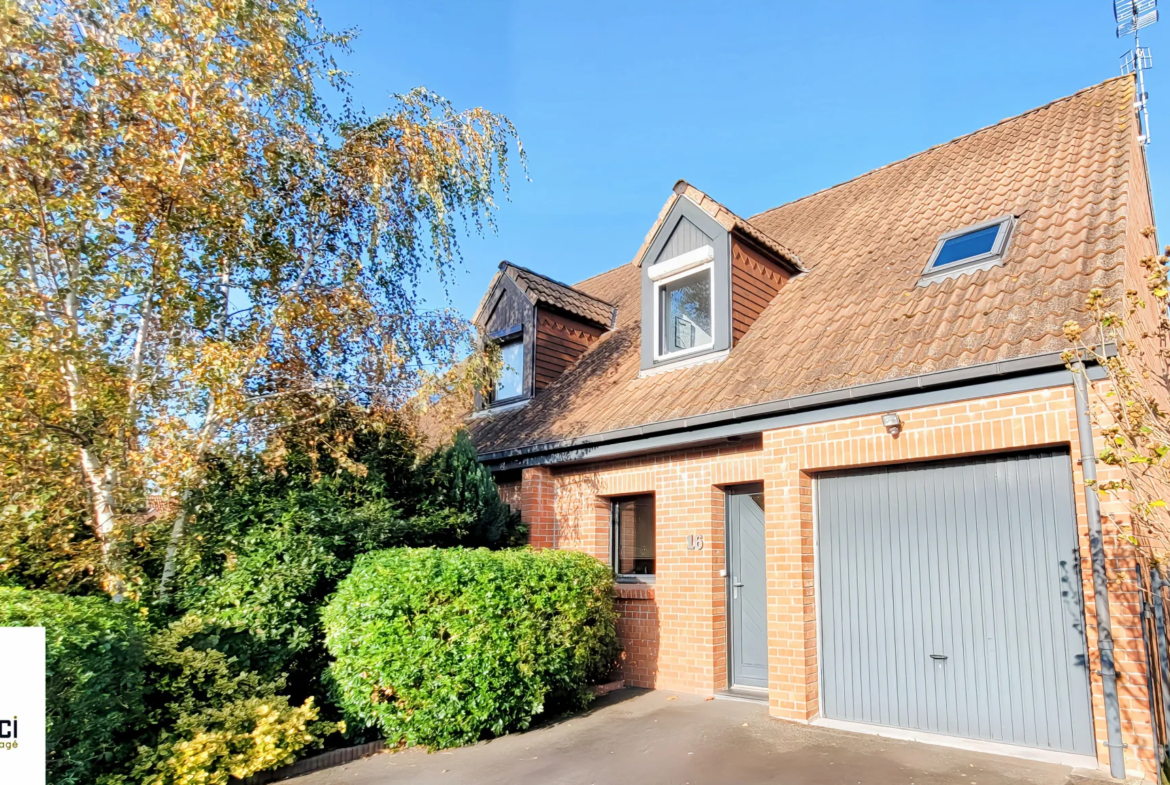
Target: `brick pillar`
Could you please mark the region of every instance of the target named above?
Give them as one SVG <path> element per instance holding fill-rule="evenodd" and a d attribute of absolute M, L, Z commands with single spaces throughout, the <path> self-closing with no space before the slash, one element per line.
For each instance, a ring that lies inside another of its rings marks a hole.
<path fill-rule="evenodd" d="M 796 452 L 806 438 L 801 429 L 764 432 L 765 530 L 768 574 L 769 702 L 771 716 L 804 722 L 815 717 L 819 710 L 813 556 L 811 481 L 798 464 Z"/>
<path fill-rule="evenodd" d="M 525 468 L 522 473 L 520 503 L 522 519 L 528 529 L 529 545 L 538 549 L 555 547 L 554 486 L 551 471 L 545 467 Z"/>

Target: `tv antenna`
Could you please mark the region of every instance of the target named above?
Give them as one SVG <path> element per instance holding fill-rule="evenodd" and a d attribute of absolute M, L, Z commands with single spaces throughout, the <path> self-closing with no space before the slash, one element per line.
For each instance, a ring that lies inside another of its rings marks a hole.
<path fill-rule="evenodd" d="M 1153 67 L 1151 49 L 1140 45 L 1139 34 L 1140 30 L 1158 21 L 1157 0 L 1114 0 L 1114 12 L 1117 25 L 1115 35 L 1119 38 L 1132 34 L 1134 39 L 1134 49 L 1121 56 L 1121 69 L 1123 74 L 1136 73 L 1138 86 L 1134 107 L 1139 113 L 1140 133 L 1139 140 L 1143 146 L 1150 142 L 1149 122 L 1147 105 L 1148 97 L 1144 85 L 1144 71 Z"/>

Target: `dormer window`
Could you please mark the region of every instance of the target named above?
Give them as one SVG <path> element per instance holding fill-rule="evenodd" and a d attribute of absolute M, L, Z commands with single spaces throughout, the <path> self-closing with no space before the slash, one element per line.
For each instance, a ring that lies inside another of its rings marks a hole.
<path fill-rule="evenodd" d="M 996 219 L 943 234 L 939 239 L 923 273 L 923 283 L 989 268 L 1002 263 L 1013 223 L 1012 215 Z"/>
<path fill-rule="evenodd" d="M 696 270 L 690 270 L 656 282 L 659 328 L 658 356 L 662 357 L 700 351 L 711 347 L 713 343 L 712 269 L 709 263 Z"/>
<path fill-rule="evenodd" d="M 500 345 L 502 367 L 495 384 L 493 402 L 501 402 L 520 397 L 524 392 L 523 381 L 524 359 L 524 347 L 522 332 L 518 332 L 514 337 Z"/>
<path fill-rule="evenodd" d="M 641 270 L 641 352 L 640 375 L 649 375 L 724 360 L 774 298 L 787 279 L 803 270 L 796 256 L 749 223 L 680 180 L 634 261 Z"/>
<path fill-rule="evenodd" d="M 498 348 L 501 362 L 499 373 L 490 388 L 475 392 L 475 407 L 482 416 L 522 407 L 567 371 L 604 333 L 613 328 L 616 317 L 616 307 L 582 291 L 514 264 L 502 262 L 472 320 L 483 332 L 483 341 Z"/>

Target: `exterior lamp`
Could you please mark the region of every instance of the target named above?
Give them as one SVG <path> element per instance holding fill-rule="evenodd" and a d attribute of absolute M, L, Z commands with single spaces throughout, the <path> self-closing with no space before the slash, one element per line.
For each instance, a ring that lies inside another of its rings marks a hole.
<path fill-rule="evenodd" d="M 897 413 L 887 413 L 882 416 L 882 423 L 890 435 L 896 438 L 902 430 L 902 421 Z"/>

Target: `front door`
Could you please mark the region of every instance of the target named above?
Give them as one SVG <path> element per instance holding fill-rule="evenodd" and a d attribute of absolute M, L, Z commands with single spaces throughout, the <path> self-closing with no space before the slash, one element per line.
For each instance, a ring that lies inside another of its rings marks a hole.
<path fill-rule="evenodd" d="M 730 633 L 729 643 L 730 685 L 767 689 L 768 684 L 768 660 L 764 516 L 762 488 L 756 486 L 727 491 L 727 548 Z"/>

